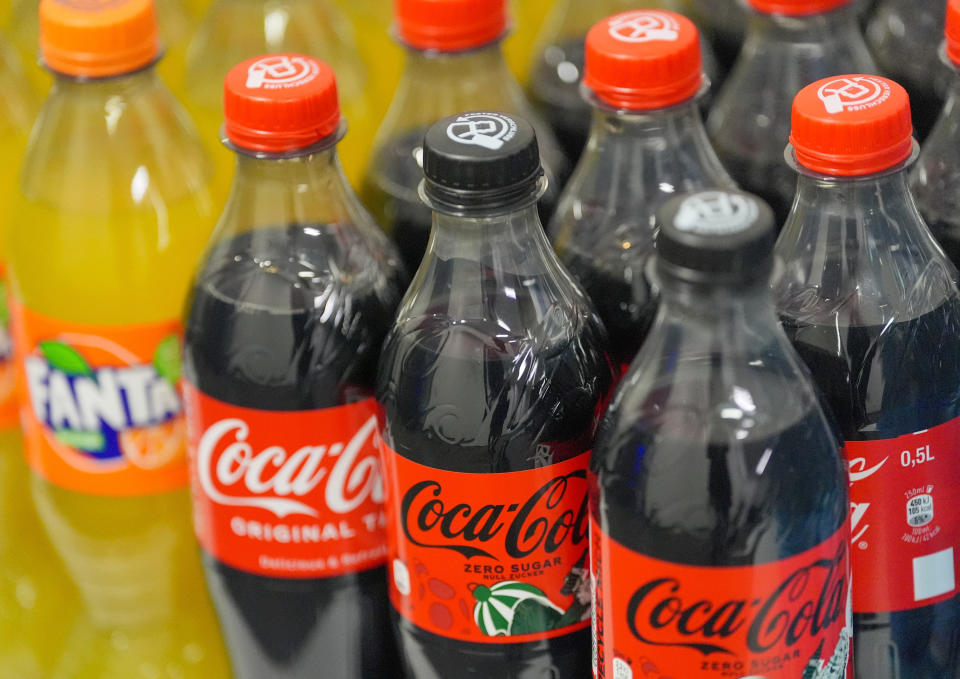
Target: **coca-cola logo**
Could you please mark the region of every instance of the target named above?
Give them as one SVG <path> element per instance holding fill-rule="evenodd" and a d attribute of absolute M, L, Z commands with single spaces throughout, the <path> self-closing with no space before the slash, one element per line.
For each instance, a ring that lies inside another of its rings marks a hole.
<path fill-rule="evenodd" d="M 435 480 L 424 480 L 409 488 L 402 499 L 401 512 L 404 533 L 410 542 L 423 548 L 455 551 L 467 558 L 482 557 L 499 560 L 498 554 L 504 554 L 510 558 L 523 559 L 535 553 L 548 555 L 558 551 L 565 544 L 576 546 L 588 537 L 588 517 L 586 471 L 579 470 L 549 479 L 521 502 L 477 505 L 446 495 L 443 484 Z"/>
<path fill-rule="evenodd" d="M 833 559 L 818 558 L 793 571 L 766 593 L 752 598 L 709 599 L 684 597 L 684 583 L 673 577 L 662 577 L 649 580 L 636 589 L 629 601 L 627 612 L 629 630 L 639 641 L 655 646 L 691 648 L 707 656 L 717 653 L 737 655 L 734 649 L 743 644 L 727 642 L 735 637 L 740 641 L 745 636 L 745 644 L 752 653 L 761 654 L 772 650 L 792 647 L 805 637 L 817 637 L 845 615 L 848 598 L 847 544 L 841 542 Z"/>
<path fill-rule="evenodd" d="M 383 502 L 383 490 L 376 450 L 372 442 L 376 426 L 376 416 L 371 416 L 355 432 L 349 441 L 318 445 L 305 445 L 291 452 L 279 445 L 268 446 L 258 451 L 248 442 L 251 437 L 250 425 L 240 418 L 222 419 L 205 430 L 198 444 L 196 463 L 200 487 L 212 502 L 229 506 L 262 508 L 281 518 L 295 513 L 316 517 L 321 516 L 317 508 L 321 499 L 329 511 L 341 515 L 349 514 L 371 499 L 379 504 Z"/>
<path fill-rule="evenodd" d="M 851 528 L 851 544 L 857 544 L 863 541 L 870 528 L 870 524 L 865 519 L 871 505 L 869 502 L 851 502 L 850 506 Z M 862 457 L 849 459 L 849 482 L 851 487 L 855 484 L 871 477 L 878 473 L 889 460 L 889 456 L 873 466 L 868 468 L 866 458 Z"/>

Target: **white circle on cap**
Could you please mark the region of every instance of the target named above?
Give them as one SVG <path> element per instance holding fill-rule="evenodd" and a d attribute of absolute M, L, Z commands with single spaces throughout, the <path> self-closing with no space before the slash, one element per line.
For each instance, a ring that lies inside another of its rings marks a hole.
<path fill-rule="evenodd" d="M 818 90 L 817 95 L 824 104 L 827 112 L 831 114 L 839 114 L 846 110 L 863 110 L 880 105 L 890 97 L 891 91 L 889 84 L 878 78 L 866 76 L 836 78 L 822 85 Z"/>
<path fill-rule="evenodd" d="M 676 41 L 679 36 L 679 25 L 675 18 L 663 12 L 653 11 L 636 11 L 615 18 L 609 21 L 608 26 L 609 34 L 618 41 L 632 43 L 640 43 L 656 41 Z"/>
<path fill-rule="evenodd" d="M 318 64 L 312 60 L 301 57 L 285 55 L 280 55 L 262 58 L 249 66 L 246 83 L 247 89 L 276 89 L 297 87 L 308 83 L 315 79 L 319 72 Z"/>
<path fill-rule="evenodd" d="M 480 147 L 495 151 L 501 148 L 516 135 L 518 128 L 516 121 L 505 115 L 494 113 L 473 113 L 459 116 L 447 127 L 447 136 L 452 140 L 461 144 Z"/>
<path fill-rule="evenodd" d="M 720 235 L 737 233 L 748 229 L 757 219 L 759 212 L 757 202 L 743 195 L 719 191 L 698 193 L 685 199 L 681 204 L 674 218 L 674 225 L 679 231 L 708 235 Z"/>

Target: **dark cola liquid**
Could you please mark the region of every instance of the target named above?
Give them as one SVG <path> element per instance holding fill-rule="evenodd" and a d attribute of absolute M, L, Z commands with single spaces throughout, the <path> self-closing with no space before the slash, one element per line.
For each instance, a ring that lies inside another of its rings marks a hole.
<path fill-rule="evenodd" d="M 882 326 L 811 325 L 786 317 L 781 321 L 795 348 L 808 365 L 827 403 L 832 408 L 846 441 L 888 439 L 934 427 L 960 416 L 960 301 L 953 299 L 935 310 L 913 319 Z M 910 611 L 854 615 L 856 679 L 953 679 L 960 676 L 960 596 L 948 601 Z"/>
<path fill-rule="evenodd" d="M 550 285 L 538 277 L 491 274 L 482 280 L 477 299 L 487 299 L 488 318 L 464 320 L 447 317 L 448 300 L 436 300 L 435 311 L 395 327 L 385 344 L 377 393 L 388 427 L 387 440 L 397 453 L 417 463 L 438 469 L 479 474 L 512 472 L 536 468 L 538 443 L 549 444 L 555 464 L 590 449 L 597 415 L 612 382 L 611 367 L 604 349 L 605 333 L 593 314 L 582 308 L 566 308 L 544 318 L 543 308 L 532 299 L 506 300 L 502 307 L 490 302 L 509 288 L 519 292 Z M 504 679 L 581 679 L 590 675 L 589 629 L 535 643 L 478 644 L 456 641 L 425 632 L 394 612 L 394 620 L 399 629 L 406 672 L 417 679 L 491 678 Z M 440 262 L 436 289 L 448 289 L 455 272 L 480 266 L 470 261 Z"/>
<path fill-rule="evenodd" d="M 285 228 L 262 228 L 215 245 L 196 283 L 190 303 L 185 352 L 185 378 L 207 395 L 241 407 L 281 411 L 304 410 L 336 406 L 371 396 L 378 353 L 403 289 L 399 275 L 382 273 L 381 262 L 325 225 L 296 225 Z M 205 571 L 238 679 L 395 678 L 397 659 L 390 629 L 384 567 L 326 580 L 269 578 L 236 570 L 204 553 Z M 325 300 L 324 310 L 331 312 L 326 319 L 317 310 L 316 300 Z"/>
<path fill-rule="evenodd" d="M 568 270 L 572 273 L 590 297 L 609 334 L 610 355 L 615 364 L 624 368 L 630 364 L 640 349 L 653 323 L 658 307 L 658 298 L 642 271 L 631 270 L 615 272 L 598 265 L 589 255 L 569 249 L 560 256 Z"/>
<path fill-rule="evenodd" d="M 418 188 L 424 177 L 420 159 L 426 127 L 408 133 L 389 142 L 377 153 L 368 170 L 362 191 L 363 201 L 394 241 L 408 270 L 412 273 L 418 269 L 426 251 L 432 225 L 432 211 L 419 199 Z M 545 224 L 555 209 L 561 187 L 551 180 L 547 190 L 539 202 L 539 211 Z"/>

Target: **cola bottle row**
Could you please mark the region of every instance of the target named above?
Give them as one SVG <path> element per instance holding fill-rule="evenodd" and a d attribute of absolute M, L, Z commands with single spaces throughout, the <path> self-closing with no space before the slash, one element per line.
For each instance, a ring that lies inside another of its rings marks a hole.
<path fill-rule="evenodd" d="M 791 173 L 795 189 L 785 222 L 762 198 L 736 189 L 698 111 L 707 87 L 699 31 L 685 16 L 662 10 L 633 10 L 603 19 L 584 37 L 584 93 L 592 119 L 586 147 L 566 187 L 550 162 L 553 140 L 507 82 L 503 108 L 446 111 L 428 83 L 498 64 L 502 13 L 475 14 L 469 31 L 450 30 L 463 18 L 411 3 L 397 30 L 417 65 L 391 112 L 436 104 L 436 114 L 388 118 L 365 194 L 392 229 L 393 243 L 347 184 L 336 147 L 347 132 L 331 68 L 304 54 L 267 55 L 240 63 L 225 80 L 224 137 L 238 159 L 234 186 L 188 300 L 184 358 L 194 522 L 209 584 L 238 679 L 544 677 L 799 679 L 960 679 L 960 601 L 957 596 L 960 409 L 959 275 L 921 216 L 911 188 L 956 175 L 952 98 L 920 158 L 906 89 L 871 73 L 835 73 L 795 89 L 776 174 Z M 814 15 L 776 29 L 780 8 L 752 21 L 758 35 L 829 19 L 843 35 L 858 28 L 851 7 L 820 5 Z M 956 50 L 960 0 L 948 14 L 947 58 Z M 922 208 L 933 213 L 947 188 Z M 754 125 L 753 139 L 776 139 Z"/>

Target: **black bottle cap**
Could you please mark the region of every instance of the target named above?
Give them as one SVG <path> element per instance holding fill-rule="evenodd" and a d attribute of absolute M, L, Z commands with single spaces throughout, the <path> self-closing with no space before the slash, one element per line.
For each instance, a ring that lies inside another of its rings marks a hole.
<path fill-rule="evenodd" d="M 665 203 L 657 212 L 659 231 L 656 245 L 658 273 L 669 277 L 695 283 L 748 284 L 769 279 L 773 265 L 773 247 L 776 239 L 774 214 L 769 206 L 759 198 L 745 192 L 730 190 L 710 190 L 676 196 Z"/>
<path fill-rule="evenodd" d="M 455 214 L 515 209 L 527 202 L 535 202 L 542 193 L 544 180 L 536 135 L 531 125 L 519 117 L 497 112 L 469 112 L 447 117 L 433 125 L 426 133 L 423 148 L 423 165 L 425 176 L 423 196 L 428 204 L 438 211 Z"/>

